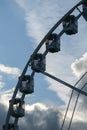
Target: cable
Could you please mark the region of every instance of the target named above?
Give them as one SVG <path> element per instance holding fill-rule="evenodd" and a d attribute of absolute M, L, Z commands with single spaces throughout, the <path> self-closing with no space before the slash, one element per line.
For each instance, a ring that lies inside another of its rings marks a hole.
<path fill-rule="evenodd" d="M 61 128 L 61 130 L 63 130 L 64 125 L 65 121 L 69 108 L 70 104 L 73 94 L 74 90 L 72 90 L 68 104 L 66 110 L 65 114 Z"/>
<path fill-rule="evenodd" d="M 71 93 L 70 97 L 66 110 L 63 121 L 61 128 L 61 130 L 63 130 L 64 125 L 66 118 L 69 108 L 72 98 L 74 92 L 74 88 Z M 78 80 L 74 86 L 75 87 L 82 79 L 87 73 L 86 71 L 79 80 Z"/>
<path fill-rule="evenodd" d="M 71 119 L 69 125 L 68 130 L 70 130 L 70 129 L 74 115 L 78 101 L 80 94 L 81 93 L 78 93 L 77 97 L 73 111 Z M 84 88 L 87 84 L 86 82 L 81 89 L 82 91 Z"/>

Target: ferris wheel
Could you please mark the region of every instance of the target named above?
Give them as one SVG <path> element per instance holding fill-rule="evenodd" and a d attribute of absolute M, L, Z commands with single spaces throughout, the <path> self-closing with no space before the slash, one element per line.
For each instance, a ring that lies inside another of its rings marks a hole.
<path fill-rule="evenodd" d="M 46 72 L 46 57 L 48 53 L 52 53 L 53 54 L 58 52 L 61 51 L 61 37 L 63 34 L 70 35 L 70 36 L 74 35 L 78 33 L 78 21 L 81 16 L 87 21 L 87 0 L 82 0 L 78 3 L 65 14 L 50 30 L 45 36 L 34 51 L 32 55 L 30 57 L 24 68 L 23 72 L 22 73 L 18 79 L 18 82 L 15 88 L 12 98 L 9 102 L 9 106 L 5 122 L 3 125 L 2 129 L 5 130 L 19 130 L 18 121 L 21 118 L 25 116 L 25 103 L 24 98 L 25 100 L 26 95 L 34 93 L 34 77 L 35 73 L 41 73 L 46 76 L 47 76 L 60 83 L 70 88 L 74 91 L 74 90 L 78 92 L 78 97 L 79 99 L 79 95 L 82 94 L 86 96 L 87 96 L 87 92 L 83 91 L 84 86 L 85 88 L 85 84 L 82 88 L 82 89 L 76 88 L 75 84 L 74 86 L 54 76 L 49 73 Z M 62 29 L 59 34 L 58 34 L 54 32 L 56 28 L 61 25 L 62 23 Z M 40 49 L 45 43 L 45 48 L 44 53 L 38 53 L 38 52 Z M 79 14 L 77 16 L 73 15 L 73 12 L 76 10 L 78 10 Z M 32 70 L 31 74 L 28 75 L 27 72 L 28 68 Z M 17 94 L 19 92 L 23 95 L 19 98 L 17 98 Z M 13 117 L 13 122 L 10 122 L 10 118 Z M 86 73 L 81 77 L 80 81 Z M 63 126 L 62 124 L 61 130 L 63 129 Z M 63 123 L 64 125 L 65 118 L 63 121 Z M 69 128 L 68 130 L 70 129 L 70 125 Z M 81 9 L 80 7 L 81 5 Z M 78 99 L 77 100 L 78 102 Z M 65 116 L 66 118 L 66 115 Z"/>

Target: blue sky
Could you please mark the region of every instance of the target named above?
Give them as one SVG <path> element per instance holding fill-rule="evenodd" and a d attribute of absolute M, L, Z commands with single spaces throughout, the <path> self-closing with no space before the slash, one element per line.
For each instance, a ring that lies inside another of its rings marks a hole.
<path fill-rule="evenodd" d="M 45 0 L 43 1 L 37 0 L 33 2 L 32 0 L 4 0 L 0 2 L 0 56 L 0 103 L 2 103 L 8 106 L 8 101 L 7 103 L 6 99 L 9 101 L 13 93 L 14 88 L 17 84 L 18 78 L 22 71 L 27 61 L 34 50 L 41 40 L 56 22 L 74 5 L 78 2 L 80 1 L 78 0 L 71 1 L 69 0 L 62 1 L 53 0 L 49 0 L 51 1 Z M 49 54 L 48 53 L 46 63 L 47 61 L 47 69 L 46 71 L 70 83 L 74 85 L 81 75 L 86 71 L 87 67 L 87 50 L 86 46 L 87 41 L 86 37 L 87 31 L 87 24 L 85 20 L 81 17 L 79 21 L 79 33 L 73 36 L 68 36 L 64 34 L 61 39 L 61 50 L 59 53 L 55 54 Z M 63 112 L 69 98 L 69 95 L 71 90 L 63 85 L 59 84 L 52 80 L 46 77 L 41 74 L 36 74 L 35 79 L 35 91 L 33 95 L 27 96 L 25 100 L 27 104 L 34 105 L 34 104 L 39 103 L 39 105 L 44 104 L 40 107 L 42 107 L 46 105 L 46 107 L 52 106 L 53 107 L 58 107 L 62 109 Z M 45 47 L 43 46 L 40 51 L 44 51 Z M 59 30 L 63 27 L 61 27 L 55 31 L 57 32 L 58 34 Z M 78 118 L 81 119 L 81 117 L 77 116 L 76 119 Z M 83 117 L 82 121 L 86 117 Z M 74 13 L 77 14 L 77 11 Z M 26 109 L 29 107 L 28 105 Z"/>
<path fill-rule="evenodd" d="M 24 18 L 24 13 L 22 9 L 16 4 L 16 2 L 4 1 L 3 3 L 2 1 L 2 6 L 5 7 L 0 9 L 2 9 L 1 12 L 3 12 L 3 15 L 1 15 L 1 19 L 2 19 L 0 26 L 1 26 L 1 34 L 2 36 L 0 40 L 1 40 L 1 64 L 2 64 L 7 67 L 14 69 L 16 66 L 18 72 L 17 75 L 12 73 L 12 74 L 10 77 L 11 72 L 8 77 L 8 73 L 7 75 L 6 72 L 2 73 L 3 78 L 3 82 L 5 82 L 4 90 L 10 89 L 14 87 L 15 87 L 17 80 L 18 76 L 21 72 L 28 59 L 32 53 L 34 49 L 33 45 L 34 47 L 33 39 L 28 36 L 27 35 L 26 28 L 26 24 Z M 44 82 L 44 80 L 43 76 L 39 76 L 36 80 L 35 84 L 38 84 L 34 86 L 38 88 L 36 90 L 35 88 L 35 92 L 36 98 L 34 95 L 34 101 L 42 101 L 44 99 L 49 97 L 50 98 L 52 97 L 50 92 L 47 90 L 46 91 L 47 85 L 49 83 Z M 43 92 L 45 91 L 45 95 L 46 93 L 50 96 L 46 97 Z M 11 78 L 13 74 L 17 76 L 15 78 Z M 56 99 L 56 97 L 54 93 L 53 94 L 53 99 Z M 42 80 L 40 82 L 39 84 L 38 78 Z M 33 103 L 33 99 L 31 99 L 32 101 Z M 33 97 L 32 95 L 31 98 Z M 4 14 L 4 18 L 3 16 Z M 4 52 L 3 50 L 4 48 Z M 40 91 L 41 89 L 41 93 Z M 48 91 L 48 93 L 46 92 Z M 38 87 L 39 86 L 41 87 Z"/>

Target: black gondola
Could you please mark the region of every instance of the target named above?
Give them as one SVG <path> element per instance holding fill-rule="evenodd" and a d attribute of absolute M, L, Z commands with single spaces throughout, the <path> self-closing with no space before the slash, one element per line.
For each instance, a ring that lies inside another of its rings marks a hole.
<path fill-rule="evenodd" d="M 54 33 L 50 35 L 47 39 L 45 45 L 46 43 L 46 50 L 48 50 L 48 52 L 54 53 L 60 51 L 60 37 L 59 39 L 56 33 Z"/>
<path fill-rule="evenodd" d="M 63 28 L 66 34 L 70 35 L 78 33 L 78 22 L 75 16 L 73 15 L 71 15 L 67 17 L 63 22 Z"/>
<path fill-rule="evenodd" d="M 16 117 L 14 118 L 19 118 L 24 116 L 25 114 L 25 102 L 23 100 L 22 102 L 20 98 L 16 98 L 13 104 L 12 108 L 10 112 L 11 116 Z M 10 99 L 9 104 L 11 101 Z"/>
<path fill-rule="evenodd" d="M 38 55 L 37 53 L 31 62 L 31 69 L 37 72 L 44 71 L 46 70 L 46 58 L 44 57 L 43 56 L 41 53 L 38 53 Z"/>
<path fill-rule="evenodd" d="M 29 75 L 25 75 L 22 80 L 22 82 L 19 89 L 20 91 L 21 92 L 25 94 L 30 94 L 34 92 L 34 78 Z"/>
<path fill-rule="evenodd" d="M 85 20 L 87 21 L 87 0 L 83 0 L 82 8 L 83 12 L 82 14 Z"/>

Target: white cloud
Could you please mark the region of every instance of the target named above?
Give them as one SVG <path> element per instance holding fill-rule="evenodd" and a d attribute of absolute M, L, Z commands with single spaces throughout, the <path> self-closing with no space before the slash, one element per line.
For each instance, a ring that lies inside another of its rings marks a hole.
<path fill-rule="evenodd" d="M 57 108 L 55 111 L 55 108 L 47 108 L 44 104 L 40 103 L 36 103 L 38 104 L 33 104 L 33 106 L 31 105 L 30 109 L 28 109 L 27 113 L 26 111 L 26 115 L 24 119 L 25 121 L 26 119 L 26 122 L 24 121 L 26 125 L 26 129 L 29 128 L 27 129 L 31 129 L 35 130 L 37 129 L 39 130 L 44 129 L 42 130 L 46 129 L 45 130 L 51 129 L 50 130 L 54 128 L 54 130 L 59 129 L 59 119 L 60 113 Z M 21 123 L 20 121 L 20 125 L 22 125 Z M 33 108 L 34 105 L 34 110 Z M 31 108 L 32 106 L 32 110 Z M 43 109 L 44 108 L 46 109 Z"/>
<path fill-rule="evenodd" d="M 81 122 L 79 121 L 83 122 L 87 122 L 87 119 L 85 114 L 84 111 L 76 109 L 74 115 L 73 122 L 78 122 L 76 121 Z M 69 110 L 67 114 L 66 121 L 69 122 L 71 118 L 72 114 L 73 107 L 70 109 Z M 59 109 L 62 109 L 62 113 L 63 115 L 66 111 L 64 110 L 66 110 L 64 106 L 63 110 L 62 108 Z M 61 117 L 62 119 L 63 121 L 63 116 Z M 74 102 L 73 101 L 73 103 L 74 103 Z"/>
<path fill-rule="evenodd" d="M 79 77 L 84 73 L 87 71 L 87 53 L 85 53 L 81 58 L 77 59 L 76 60 L 74 63 L 72 63 L 71 67 L 73 71 L 74 74 L 78 77 Z"/>
<path fill-rule="evenodd" d="M 62 55 L 62 57 L 60 53 L 58 54 L 53 54 L 55 55 L 50 54 L 48 55 L 47 60 L 47 67 L 46 65 L 47 72 L 57 77 L 62 80 L 71 84 L 74 85 L 76 80 L 73 75 L 72 72 L 71 68 L 70 67 L 70 63 L 72 63 L 72 56 L 70 55 L 71 56 L 67 55 L 68 56 Z M 56 81 L 46 77 L 46 80 L 50 83 L 49 85 L 49 89 L 55 92 L 61 100 L 63 100 L 67 105 L 68 99 L 69 101 L 69 96 L 71 92 L 71 88 L 70 90 L 68 87 L 61 84 L 57 82 Z"/>
<path fill-rule="evenodd" d="M 26 19 L 25 19 L 27 23 L 26 26 L 27 31 L 28 35 L 28 36 L 32 37 L 35 41 L 37 43 L 39 43 L 42 38 L 45 34 L 45 32 L 44 34 L 45 30 L 43 26 L 40 22 L 38 18 L 36 13 L 34 11 L 30 11 L 32 12 L 28 12 L 30 13 L 28 14 L 27 15 Z"/>
<path fill-rule="evenodd" d="M 5 74 L 6 76 L 6 74 L 12 77 L 13 78 L 18 77 L 21 73 L 20 69 L 19 69 L 15 67 L 5 66 L 4 64 L 0 64 L 0 74 L 3 74 L 1 75 L 0 75 L 0 103 L 2 103 L 6 105 L 8 108 L 9 102 L 9 98 L 10 100 L 12 96 L 14 91 L 14 88 L 6 90 L 7 89 L 3 87 L 7 85 L 6 84 L 8 83 L 4 82 L 3 77 L 2 75 Z"/>
<path fill-rule="evenodd" d="M 27 112 L 31 112 L 35 110 L 36 108 L 40 110 L 47 110 L 48 108 L 44 105 L 46 104 L 40 103 L 36 103 L 32 105 L 29 105 L 27 103 L 25 108 Z"/>
<path fill-rule="evenodd" d="M 23 0 L 15 0 L 19 6 L 25 10 L 27 9 L 25 8 L 26 6 L 26 2 Z"/>
<path fill-rule="evenodd" d="M 28 130 L 28 129 L 39 130 L 43 129 L 44 130 L 49 130 L 47 129 L 53 130 L 54 128 L 54 130 L 58 129 L 59 130 L 61 126 L 61 121 L 60 123 L 61 117 L 61 115 L 59 111 L 58 110 L 57 108 L 55 111 L 55 108 L 48 108 L 47 110 L 39 109 L 39 105 L 36 106 L 38 107 L 28 112 L 26 112 L 25 117 L 20 120 L 19 119 L 19 123 L 20 129 L 25 130 L 25 129 Z M 73 123 L 71 130 L 76 129 L 82 130 L 82 128 L 83 128 L 87 129 L 87 126 L 85 125 L 87 121 L 87 120 L 85 117 L 83 121 L 82 118 L 79 118 L 80 117 L 78 116 L 79 117 L 77 118 L 74 118 Z M 2 128 L 2 126 L 5 120 L 4 117 L 6 117 L 6 114 L 7 110 L 5 106 L 1 103 L 0 106 L 0 128 Z M 64 129 L 67 130 L 68 125 L 70 120 L 66 120 L 66 122 L 64 126 Z M 83 117 L 83 115 L 82 113 L 78 112 L 79 113 L 77 114 Z M 44 103 L 43 105 L 45 106 Z"/>
<path fill-rule="evenodd" d="M 9 101 L 11 98 L 13 94 L 14 90 L 14 88 L 7 90 L 3 91 L 5 90 L 0 91 L 0 103 L 5 105 L 7 108 L 9 105 Z"/>
<path fill-rule="evenodd" d="M 2 89 L 5 85 L 5 83 L 4 82 L 0 82 L 0 89 Z"/>
<path fill-rule="evenodd" d="M 1 80 L 3 80 L 3 76 L 1 74 L 0 76 L 0 91 L 5 85 L 5 83 Z"/>
<path fill-rule="evenodd" d="M 56 4 L 57 0 L 53 1 L 54 0 L 49 1 L 45 0 L 46 1 L 42 1 L 36 0 L 38 1 L 33 2 L 30 0 L 29 1 L 27 0 L 25 2 L 22 0 L 18 1 L 16 1 L 19 5 L 19 6 L 23 8 L 25 12 L 25 17 L 26 25 L 28 36 L 30 36 L 35 40 L 37 41 L 34 41 L 38 44 L 44 36 L 48 30 L 55 23 L 60 15 L 60 13 L 59 13 L 61 8 L 60 7 L 60 6 Z"/>
<path fill-rule="evenodd" d="M 14 67 L 5 66 L 4 64 L 0 64 L 0 72 L 11 75 L 15 76 L 19 76 L 21 73 L 21 72 L 18 68 Z"/>
<path fill-rule="evenodd" d="M 57 114 L 60 115 L 61 115 L 59 121 L 60 119 L 60 124 L 63 120 L 63 116 L 65 112 L 66 108 L 65 110 L 65 107 L 59 107 L 55 108 L 55 106 L 53 107 L 49 106 L 51 107 L 48 107 L 44 104 L 40 103 L 36 103 L 32 105 L 28 105 L 27 103 L 26 108 L 26 113 L 31 115 L 31 114 L 35 113 L 35 110 L 37 112 L 36 116 L 34 117 L 36 117 L 40 116 L 38 112 L 40 111 L 41 113 L 42 111 L 46 113 L 50 111 L 51 110 L 55 111 L 57 116 Z M 73 123 L 74 121 L 74 123 L 78 121 L 78 122 L 82 121 L 80 122 L 86 122 L 87 120 L 87 119 L 84 112 L 79 110 L 78 112 L 78 109 L 75 113 Z M 66 122 L 66 123 L 70 121 L 72 113 L 72 109 L 70 108 L 67 115 Z M 43 120 L 42 116 L 40 121 L 42 122 Z M 61 109 L 61 114 L 60 112 Z M 46 115 L 48 115 L 47 113 Z M 25 118 L 27 118 L 26 116 Z M 43 114 L 42 115 L 43 117 Z"/>

